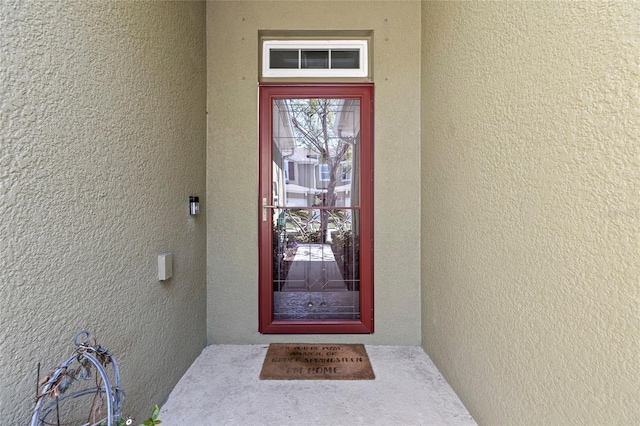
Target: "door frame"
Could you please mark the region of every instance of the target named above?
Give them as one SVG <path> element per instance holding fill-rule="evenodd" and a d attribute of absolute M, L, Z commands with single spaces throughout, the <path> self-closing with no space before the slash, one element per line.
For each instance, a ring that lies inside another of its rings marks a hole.
<path fill-rule="evenodd" d="M 259 317 L 259 332 L 266 334 L 320 334 L 324 333 L 369 334 L 374 333 L 373 240 L 373 131 L 373 103 L 374 87 L 373 83 L 259 83 L 259 191 L 258 201 L 259 281 L 258 285 Z M 354 320 L 274 320 L 273 315 L 272 257 L 273 219 L 272 214 L 267 215 L 267 222 L 262 221 L 263 206 L 261 200 L 265 197 L 272 204 L 272 111 L 273 99 L 282 98 L 315 98 L 343 98 L 360 99 L 360 129 L 361 141 L 369 141 L 361 144 L 360 151 L 360 298 L 360 319 Z"/>

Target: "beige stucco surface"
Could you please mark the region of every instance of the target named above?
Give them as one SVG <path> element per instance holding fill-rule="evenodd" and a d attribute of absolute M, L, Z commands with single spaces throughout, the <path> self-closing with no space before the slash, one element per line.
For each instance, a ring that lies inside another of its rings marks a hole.
<path fill-rule="evenodd" d="M 122 385 L 128 397 L 123 412 L 145 420 L 155 402 L 160 404 L 206 343 L 205 320 L 205 214 L 195 218 L 187 216 L 188 195 L 205 196 L 205 4 L 192 2 L 64 2 L 4 0 L 0 3 L 0 316 L 0 425 L 26 424 L 34 401 L 37 364 L 42 362 L 43 375 L 70 355 L 71 339 L 83 327 L 94 333 L 98 343 L 112 350 L 120 362 Z M 157 254 L 166 250 L 174 254 L 174 278 L 162 284 L 157 278 Z"/>
<path fill-rule="evenodd" d="M 207 275 L 208 339 L 210 343 L 253 343 L 296 339 L 306 341 L 354 341 L 387 344 L 420 344 L 419 230 L 420 226 L 420 2 L 279 2 L 208 2 L 207 9 L 208 140 L 207 163 L 208 256 Z M 263 336 L 258 333 L 258 263 L 257 240 L 258 214 L 258 135 L 257 130 L 258 34 L 258 30 L 373 30 L 375 98 L 375 333 L 371 335 L 290 336 Z"/>
<path fill-rule="evenodd" d="M 37 362 L 47 371 L 69 355 L 71 336 L 85 327 L 118 356 L 127 400 L 124 412 L 143 420 L 152 404 L 161 402 L 206 343 L 260 343 L 272 341 L 357 341 L 369 344 L 422 345 L 479 424 L 640 424 L 640 271 L 637 264 L 640 254 L 640 2 L 452 2 L 212 1 L 205 5 L 197 2 L 45 1 L 3 0 L 0 4 L 0 292 L 0 424 L 25 424 L 32 403 Z M 262 336 L 257 332 L 257 128 L 258 30 L 373 30 L 375 99 L 375 331 L 374 335 Z M 164 284 L 157 281 L 157 253 L 174 253 L 174 277 Z M 186 215 L 188 195 L 201 195 L 201 216 Z"/>
<path fill-rule="evenodd" d="M 640 2 L 502 2 L 492 3 L 424 2 L 423 6 L 422 83 L 422 344 L 479 423 L 492 424 L 640 424 L 640 240 Z"/>

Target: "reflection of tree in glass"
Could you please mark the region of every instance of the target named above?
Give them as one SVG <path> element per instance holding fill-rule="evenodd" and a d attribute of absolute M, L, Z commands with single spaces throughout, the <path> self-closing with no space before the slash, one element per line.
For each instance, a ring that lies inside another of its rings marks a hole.
<path fill-rule="evenodd" d="M 342 235 L 350 229 L 351 223 L 350 217 L 345 210 L 329 210 L 328 213 L 330 215 L 331 221 L 334 225 L 335 231 L 337 235 Z"/>
<path fill-rule="evenodd" d="M 317 210 L 309 210 L 293 209 L 289 211 L 289 223 L 292 224 L 298 235 L 297 240 L 301 242 L 310 243 L 321 243 L 318 223 L 319 215 Z"/>
<path fill-rule="evenodd" d="M 305 146 L 318 156 L 320 164 L 326 164 L 328 178 L 326 191 L 320 199 L 320 206 L 336 206 L 336 187 L 345 171 L 340 172 L 342 162 L 351 159 L 352 147 L 348 140 L 340 137 L 335 132 L 334 124 L 336 116 L 343 104 L 343 100 L 339 99 L 287 99 L 287 106 L 296 134 L 298 145 Z M 326 242 L 329 215 L 325 210 L 321 210 L 320 241 Z"/>

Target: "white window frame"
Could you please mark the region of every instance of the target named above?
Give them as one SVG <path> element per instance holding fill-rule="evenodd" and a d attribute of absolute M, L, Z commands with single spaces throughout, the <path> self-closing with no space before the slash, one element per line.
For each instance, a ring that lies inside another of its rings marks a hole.
<path fill-rule="evenodd" d="M 351 162 L 347 161 L 342 161 L 340 165 L 339 171 L 340 179 L 342 183 L 347 182 L 351 182 L 352 178 L 352 166 Z M 345 177 L 346 174 L 346 179 Z"/>
<path fill-rule="evenodd" d="M 319 181 L 324 182 L 328 182 L 330 179 L 330 174 L 329 165 L 326 163 L 322 163 L 318 165 L 318 177 Z M 323 179 L 323 174 L 325 174 L 327 179 Z"/>
<path fill-rule="evenodd" d="M 368 40 L 264 40 L 262 48 L 262 77 L 269 77 L 368 77 Z M 274 69 L 270 68 L 270 53 L 271 49 L 287 49 L 298 50 L 300 55 L 300 50 L 329 50 L 354 49 L 359 51 L 359 61 L 360 67 L 357 69 L 346 69 L 342 68 L 334 69 L 317 69 L 319 68 L 307 69 L 302 68 Z"/>
<path fill-rule="evenodd" d="M 292 164 L 296 164 L 288 160 L 284 160 L 283 165 L 284 174 L 285 178 L 285 182 L 288 183 L 293 180 L 295 180 L 295 179 L 291 179 L 290 176 L 289 169 Z M 294 177 L 295 178 L 295 174 Z"/>

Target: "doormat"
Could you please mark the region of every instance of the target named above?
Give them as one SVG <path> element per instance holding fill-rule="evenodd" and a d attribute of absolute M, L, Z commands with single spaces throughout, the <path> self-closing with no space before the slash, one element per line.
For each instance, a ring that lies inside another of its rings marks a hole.
<path fill-rule="evenodd" d="M 269 345 L 260 375 L 260 379 L 265 380 L 349 380 L 376 379 L 367 354 L 363 344 L 313 344 L 291 343 L 273 343 Z"/>

